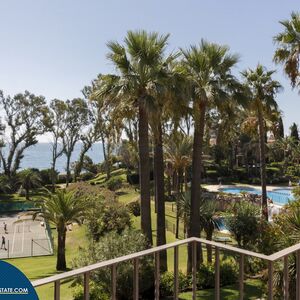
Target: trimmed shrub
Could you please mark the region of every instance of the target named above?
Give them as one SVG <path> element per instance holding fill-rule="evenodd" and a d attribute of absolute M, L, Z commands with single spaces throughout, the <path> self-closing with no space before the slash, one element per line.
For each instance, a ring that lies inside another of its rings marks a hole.
<path fill-rule="evenodd" d="M 138 173 L 134 173 L 132 174 L 128 174 L 127 177 L 127 182 L 130 184 L 135 185 L 139 184 L 139 175 Z"/>
<path fill-rule="evenodd" d="M 43 185 L 48 185 L 52 183 L 52 169 L 48 168 L 49 169 L 44 169 L 40 171 L 39 171 L 41 179 Z M 57 170 L 56 172 L 55 170 L 55 179 L 57 178 L 58 174 Z"/>
<path fill-rule="evenodd" d="M 115 202 L 110 203 L 106 201 L 104 201 L 103 197 L 99 197 L 96 199 L 90 200 L 89 206 L 91 207 L 86 216 L 85 220 L 90 235 L 94 241 L 99 241 L 100 238 L 109 232 L 114 231 L 120 234 L 127 228 L 131 227 L 131 217 L 129 212 L 125 205 Z"/>
<path fill-rule="evenodd" d="M 160 293 L 161 297 L 168 297 L 173 295 L 174 293 L 174 273 L 172 272 L 166 272 L 161 275 L 160 280 Z M 179 292 L 183 292 L 187 290 L 191 284 L 189 277 L 180 271 L 178 273 L 178 282 Z"/>
<path fill-rule="evenodd" d="M 84 172 L 86 173 L 82 173 L 80 176 L 80 179 L 84 181 L 87 181 L 93 179 L 95 176 L 95 174 L 90 172 Z"/>
<path fill-rule="evenodd" d="M 107 188 L 112 191 L 115 191 L 121 188 L 122 186 L 122 179 L 119 177 L 113 177 L 109 179 L 106 183 Z"/>
<path fill-rule="evenodd" d="M 66 174 L 59 174 L 57 179 L 57 183 L 60 184 L 66 183 L 66 176 L 67 178 Z M 72 182 L 72 178 L 70 178 L 70 182 Z"/>
<path fill-rule="evenodd" d="M 214 286 L 215 281 L 214 270 L 214 266 L 210 264 L 206 265 L 205 264 L 201 264 L 198 271 L 197 282 L 197 288 L 200 289 L 204 289 L 213 288 Z"/>
<path fill-rule="evenodd" d="M 96 284 L 95 282 L 91 281 L 90 284 L 90 288 L 89 293 L 90 299 L 97 300 L 109 300 L 110 298 L 110 294 L 106 292 L 105 291 L 104 287 L 99 283 Z M 83 285 L 79 284 L 78 283 L 73 291 L 73 300 L 82 300 L 84 297 L 84 290 Z"/>
<path fill-rule="evenodd" d="M 78 251 L 79 255 L 73 262 L 73 267 L 77 268 L 91 264 L 115 258 L 121 256 L 144 250 L 147 248 L 147 241 L 143 234 L 140 231 L 127 229 L 122 235 L 112 232 L 106 235 L 97 243 L 90 243 L 87 250 Z M 146 256 L 139 259 L 140 281 L 139 289 L 141 299 L 153 299 L 154 285 L 154 281 L 153 256 Z M 118 264 L 117 289 L 117 299 L 121 300 L 132 299 L 133 289 L 133 266 L 132 261 L 122 263 Z M 98 285 L 102 286 L 104 292 L 110 295 L 111 293 L 111 274 L 107 268 L 97 270 L 91 273 L 91 281 Z"/>
<path fill-rule="evenodd" d="M 131 213 L 136 217 L 140 216 L 141 214 L 141 212 L 140 201 L 138 200 L 130 202 L 126 205 L 130 213 Z"/>
<path fill-rule="evenodd" d="M 230 285 L 236 283 L 238 278 L 238 267 L 235 261 L 231 260 L 225 260 L 220 263 L 220 285 L 223 286 Z M 197 279 L 197 288 L 200 289 L 207 289 L 214 288 L 215 284 L 215 272 L 214 265 L 210 264 L 206 265 L 205 264 L 201 264 L 199 268 Z"/>

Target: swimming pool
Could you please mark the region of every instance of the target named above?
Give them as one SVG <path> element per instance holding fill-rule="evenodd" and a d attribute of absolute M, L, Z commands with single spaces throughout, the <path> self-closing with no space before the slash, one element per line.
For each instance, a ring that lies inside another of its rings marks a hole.
<path fill-rule="evenodd" d="M 290 200 L 293 200 L 294 198 L 292 193 L 292 189 L 286 188 L 279 188 L 281 189 L 276 189 L 271 191 L 267 191 L 268 196 L 275 204 L 284 205 Z M 237 194 L 245 192 L 248 193 L 261 195 L 261 191 L 259 188 L 255 188 L 239 186 L 234 186 L 236 187 L 230 187 L 220 188 L 219 190 L 226 193 Z"/>

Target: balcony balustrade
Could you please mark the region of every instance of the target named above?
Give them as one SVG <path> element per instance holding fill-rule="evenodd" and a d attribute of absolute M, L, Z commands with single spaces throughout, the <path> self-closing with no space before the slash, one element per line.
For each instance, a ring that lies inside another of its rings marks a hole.
<path fill-rule="evenodd" d="M 174 249 L 174 299 L 178 299 L 179 295 L 179 277 L 178 273 L 179 264 L 180 246 L 187 245 L 192 245 L 192 290 L 193 300 L 196 299 L 197 284 L 197 263 L 196 258 L 197 244 L 210 245 L 213 247 L 215 255 L 215 299 L 220 300 L 220 253 L 223 251 L 230 252 L 239 258 L 239 299 L 244 299 L 244 262 L 246 256 L 254 257 L 266 261 L 268 265 L 268 279 L 267 296 L 269 300 L 273 300 L 273 280 L 274 264 L 276 261 L 283 260 L 283 282 L 283 292 L 285 300 L 289 299 L 289 286 L 288 257 L 292 254 L 296 254 L 297 263 L 296 264 L 296 300 L 300 300 L 300 243 L 271 255 L 266 255 L 242 249 L 232 246 L 216 242 L 194 237 L 161 246 L 151 248 L 143 251 L 101 262 L 77 269 L 31 282 L 34 287 L 38 287 L 48 284 L 54 283 L 54 292 L 53 299 L 60 300 L 60 285 L 62 280 L 83 276 L 84 294 L 84 299 L 89 300 L 89 280 L 91 272 L 95 271 L 99 269 L 109 267 L 111 271 L 111 296 L 113 300 L 116 300 L 117 280 L 117 269 L 119 263 L 131 261 L 133 264 L 133 300 L 139 300 L 139 259 L 145 256 L 154 255 L 154 265 L 155 289 L 153 298 L 157 300 L 160 298 L 159 292 L 160 280 L 160 266 L 159 253 L 164 250 L 170 249 Z"/>

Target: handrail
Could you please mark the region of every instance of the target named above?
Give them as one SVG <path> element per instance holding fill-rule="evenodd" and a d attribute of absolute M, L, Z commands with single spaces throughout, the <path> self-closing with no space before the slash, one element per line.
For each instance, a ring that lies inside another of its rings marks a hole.
<path fill-rule="evenodd" d="M 86 272 L 94 271 L 100 268 L 108 267 L 116 264 L 137 258 L 155 253 L 164 250 L 196 241 L 196 238 L 189 238 L 187 239 L 178 241 L 160 246 L 148 249 L 134 253 L 116 258 L 104 261 L 84 267 L 69 271 L 59 274 L 48 277 L 31 282 L 34 287 L 43 285 L 67 278 L 76 276 L 81 275 Z"/>
<path fill-rule="evenodd" d="M 218 242 L 210 241 L 205 239 L 192 237 L 161 246 L 155 247 L 138 252 L 116 258 L 94 264 L 73 270 L 41 279 L 36 280 L 31 282 L 34 287 L 36 287 L 58 281 L 68 278 L 76 276 L 102 268 L 111 266 L 123 262 L 131 260 L 172 248 L 176 247 L 193 242 L 204 243 L 202 244 L 210 245 L 217 248 L 233 252 L 238 254 L 255 257 L 261 259 L 271 262 L 273 262 L 296 251 L 300 250 L 300 243 L 285 249 L 277 252 L 271 255 L 266 255 L 250 251 L 236 247 L 224 244 Z"/>

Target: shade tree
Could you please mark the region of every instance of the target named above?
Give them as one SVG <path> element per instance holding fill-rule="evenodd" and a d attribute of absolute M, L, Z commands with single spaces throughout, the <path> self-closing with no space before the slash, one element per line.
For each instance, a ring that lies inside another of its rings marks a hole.
<path fill-rule="evenodd" d="M 4 174 L 10 178 L 14 177 L 20 166 L 21 161 L 24 156 L 24 151 L 38 142 L 37 137 L 47 131 L 47 125 L 49 121 L 48 109 L 44 96 L 37 96 L 27 91 L 17 94 L 13 97 L 4 95 L 2 91 L 0 91 L 0 102 L 4 116 L 0 124 L 2 139 L 0 153 L 0 157 L 4 173 Z"/>

